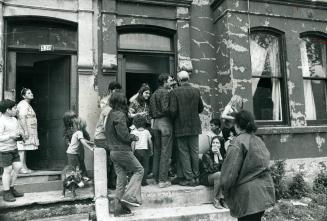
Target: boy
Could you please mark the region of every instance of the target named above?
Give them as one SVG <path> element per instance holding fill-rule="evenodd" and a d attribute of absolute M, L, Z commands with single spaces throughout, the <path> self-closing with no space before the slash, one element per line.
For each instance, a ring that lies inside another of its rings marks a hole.
<path fill-rule="evenodd" d="M 144 116 L 140 115 L 136 115 L 133 120 L 133 124 L 137 128 L 133 130 L 132 129 L 131 134 L 135 135 L 140 139 L 137 141 L 133 141 L 132 144 L 132 149 L 134 152 L 135 157 L 136 157 L 143 167 L 144 169 L 144 174 L 148 174 L 147 173 L 149 169 L 149 158 L 152 154 L 153 145 L 150 132 L 146 129 L 145 130 L 146 123 L 146 119 Z M 142 182 L 142 186 L 144 186 L 148 185 L 147 181 L 146 180 L 146 176 L 143 176 Z"/>
<path fill-rule="evenodd" d="M 18 125 L 17 120 L 15 117 L 17 113 L 17 107 L 15 102 L 11 100 L 5 99 L 0 104 L 0 111 L 2 114 L 0 118 L 0 167 L 4 168 L 2 179 L 4 191 L 3 196 L 4 201 L 11 202 L 16 201 L 15 197 L 21 197 L 25 194 L 19 192 L 14 189 L 14 185 L 17 178 L 17 175 L 22 167 L 22 163 L 20 162 L 20 158 L 18 153 L 17 144 L 17 140 L 23 139 L 18 130 Z"/>

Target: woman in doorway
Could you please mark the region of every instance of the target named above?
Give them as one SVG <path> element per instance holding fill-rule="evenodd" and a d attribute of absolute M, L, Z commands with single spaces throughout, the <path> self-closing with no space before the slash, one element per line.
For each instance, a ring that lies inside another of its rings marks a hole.
<path fill-rule="evenodd" d="M 207 186 L 214 186 L 213 193 L 213 205 L 218 209 L 222 209 L 223 207 L 227 207 L 223 199 L 222 192 L 220 186 L 220 174 L 221 169 L 226 153 L 224 146 L 224 139 L 219 136 L 214 136 L 211 140 L 211 145 L 209 149 L 203 154 L 202 159 L 200 166 L 200 174 L 199 178 L 200 180 L 200 184 Z"/>
<path fill-rule="evenodd" d="M 265 210 L 274 205 L 275 201 L 275 194 L 274 185 L 269 170 L 270 154 L 265 144 L 260 138 L 255 135 L 256 127 L 254 122 L 254 118 L 251 112 L 244 110 L 242 110 L 235 114 L 235 129 L 238 135 L 232 141 L 227 150 L 227 154 L 222 167 L 221 176 L 221 185 L 225 199 L 230 210 L 231 216 L 238 218 L 238 221 L 260 221 Z"/>
<path fill-rule="evenodd" d="M 31 173 L 31 170 L 27 168 L 26 159 L 26 150 L 34 150 L 38 149 L 39 143 L 38 135 L 37 130 L 37 120 L 35 112 L 30 104 L 34 97 L 34 96 L 31 90 L 27 88 L 23 88 L 21 91 L 21 95 L 23 99 L 19 102 L 17 106 L 18 112 L 18 118 L 21 128 L 23 136 L 23 141 L 19 141 L 17 144 L 19 152 L 20 157 L 23 167 L 20 171 L 20 173 Z"/>
<path fill-rule="evenodd" d="M 149 113 L 149 102 L 151 93 L 149 85 L 144 83 L 139 90 L 136 98 L 130 101 L 131 102 L 129 106 L 129 117 L 133 119 L 136 115 L 141 115 L 145 117 L 146 119 L 146 123 L 147 123 L 146 127 L 149 128 L 151 124 L 151 119 Z"/>

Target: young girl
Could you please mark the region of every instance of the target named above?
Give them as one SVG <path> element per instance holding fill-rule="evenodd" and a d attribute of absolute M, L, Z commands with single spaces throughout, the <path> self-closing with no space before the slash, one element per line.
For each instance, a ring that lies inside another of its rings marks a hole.
<path fill-rule="evenodd" d="M 132 148 L 134 152 L 134 154 L 143 167 L 144 169 L 144 174 L 148 174 L 149 164 L 149 158 L 152 154 L 152 150 L 153 146 L 150 132 L 146 129 L 145 129 L 147 122 L 145 117 L 141 115 L 136 115 L 133 120 L 133 124 L 137 128 L 130 132 L 139 138 L 139 140 L 137 141 L 133 141 L 132 144 Z M 146 180 L 146 176 L 143 176 L 142 182 L 142 186 L 144 186 L 148 185 L 147 181 Z"/>
<path fill-rule="evenodd" d="M 86 122 L 80 118 L 77 118 L 73 119 L 73 127 L 75 132 L 72 135 L 70 143 L 66 152 L 67 153 L 68 165 L 72 165 L 75 169 L 78 168 L 81 170 L 81 174 L 83 178 L 84 181 L 88 181 L 89 179 L 87 175 L 86 169 L 84 161 L 84 147 L 90 149 L 90 150 L 94 149 L 88 144 L 90 144 L 87 139 L 88 138 L 84 135 L 89 135 L 84 133 L 86 133 Z"/>

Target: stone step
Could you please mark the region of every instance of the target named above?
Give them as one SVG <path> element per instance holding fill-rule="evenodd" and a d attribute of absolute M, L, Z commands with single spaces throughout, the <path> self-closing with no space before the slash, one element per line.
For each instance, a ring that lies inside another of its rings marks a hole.
<path fill-rule="evenodd" d="M 33 221 L 89 221 L 89 214 L 77 214 L 75 215 L 71 215 L 56 217 L 47 218 L 37 219 L 33 219 Z"/>
<path fill-rule="evenodd" d="M 211 203 L 206 205 L 194 206 L 183 207 L 165 208 L 155 208 L 149 209 L 131 210 L 134 214 L 133 216 L 119 217 L 114 217 L 112 213 L 110 221 L 171 221 L 235 221 L 238 220 L 230 216 L 229 210 L 225 209 L 216 209 Z"/>
<path fill-rule="evenodd" d="M 212 193 L 214 188 L 210 187 L 200 186 L 192 187 L 188 187 L 176 185 L 173 185 L 169 187 L 164 188 L 160 188 L 156 185 L 151 185 L 142 187 L 142 205 L 140 208 L 144 209 L 145 208 L 160 208 L 164 207 L 169 208 L 183 206 L 195 206 L 199 205 L 212 203 L 213 199 Z M 114 193 L 109 193 L 109 204 L 110 212 L 112 212 L 113 207 L 113 203 Z"/>

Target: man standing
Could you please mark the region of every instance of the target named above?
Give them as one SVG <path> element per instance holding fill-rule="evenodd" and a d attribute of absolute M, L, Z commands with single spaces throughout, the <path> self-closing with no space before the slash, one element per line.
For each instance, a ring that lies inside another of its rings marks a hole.
<path fill-rule="evenodd" d="M 159 83 L 159 87 L 153 94 L 150 99 L 150 115 L 153 119 L 153 126 L 152 126 L 154 138 L 154 148 L 153 167 L 153 171 L 154 177 L 159 183 L 159 187 L 163 188 L 171 185 L 168 178 L 168 174 L 171 157 L 172 147 L 172 125 L 171 120 L 169 114 L 169 90 L 171 89 L 170 84 L 173 80 L 172 77 L 167 74 L 160 74 L 158 78 Z"/>
<path fill-rule="evenodd" d="M 179 165 L 181 165 L 182 172 L 184 179 L 179 181 L 179 185 L 192 186 L 198 185 L 199 167 L 199 140 L 198 136 L 201 132 L 201 124 L 199 115 L 203 110 L 203 103 L 198 89 L 192 87 L 189 82 L 189 75 L 187 71 L 182 71 L 177 74 L 177 76 L 181 86 L 172 91 L 170 97 L 170 111 L 174 121 L 174 129 L 178 147 L 178 157 Z"/>

